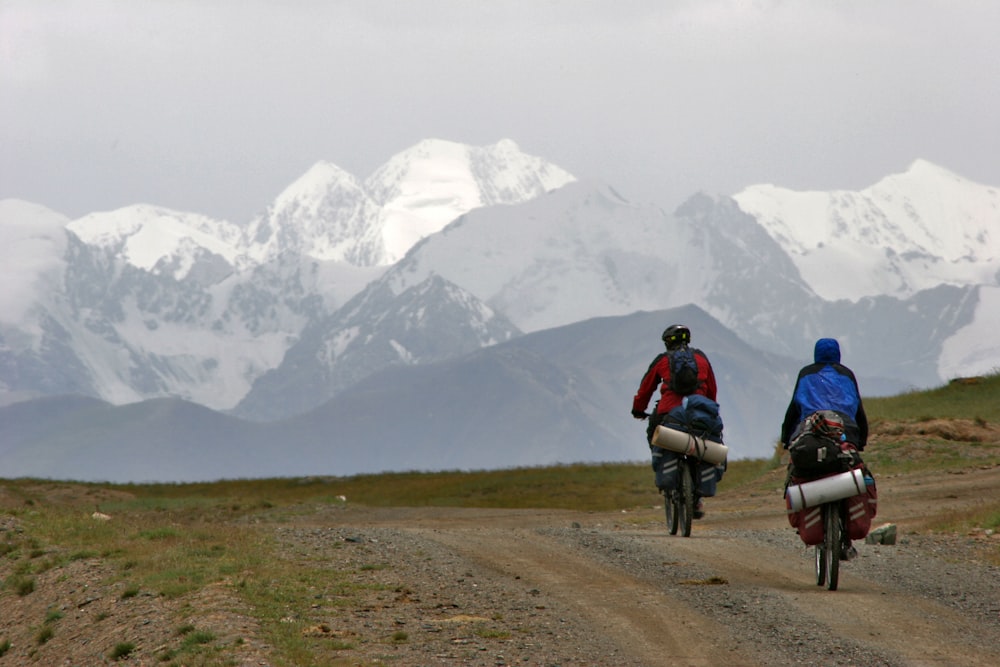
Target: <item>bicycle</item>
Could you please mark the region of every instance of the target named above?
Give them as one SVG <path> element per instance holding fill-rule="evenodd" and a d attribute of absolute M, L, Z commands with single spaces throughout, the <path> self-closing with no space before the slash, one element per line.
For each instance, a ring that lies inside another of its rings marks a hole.
<path fill-rule="evenodd" d="M 666 464 L 662 464 L 657 476 L 670 474 L 661 468 L 676 461 L 677 473 L 677 482 L 674 489 L 669 490 L 659 489 L 664 498 L 664 508 L 668 530 L 671 535 L 676 535 L 680 531 L 684 537 L 690 537 L 692 521 L 695 517 L 697 496 L 696 489 L 700 487 L 703 480 L 702 461 L 709 460 L 714 464 L 725 460 L 727 449 L 722 443 L 706 443 L 705 438 L 682 431 L 671 430 L 670 433 L 679 434 L 681 446 L 677 446 L 677 441 L 660 448 L 666 453 L 673 454 L 675 458 L 671 459 Z M 648 419 L 651 415 L 645 414 L 643 418 Z M 714 448 L 709 452 L 708 445 Z"/>
<path fill-rule="evenodd" d="M 695 505 L 694 493 L 695 477 L 695 471 L 700 469 L 698 461 L 686 455 L 677 455 L 678 478 L 678 488 L 667 491 L 661 489 L 661 493 L 664 497 L 666 520 L 669 534 L 676 535 L 680 529 L 683 537 L 690 537 Z"/>
<path fill-rule="evenodd" d="M 796 525 L 807 544 L 815 544 L 815 564 L 816 584 L 834 591 L 838 588 L 840 561 L 849 559 L 853 553 L 848 532 L 849 517 L 857 524 L 866 514 L 869 522 L 875 511 L 866 507 L 872 502 L 871 498 L 876 498 L 873 478 L 864 466 L 850 466 L 854 459 L 844 453 L 844 472 L 830 474 L 792 485 L 786 485 L 786 502 L 789 509 L 809 508 L 807 513 L 798 515 Z M 807 539 L 802 530 L 812 535 L 814 539 Z M 821 533 L 815 532 L 813 528 L 817 523 Z M 857 533 L 858 526 L 854 524 L 851 530 Z M 861 529 L 867 534 L 867 525 Z M 793 479 L 790 470 L 789 479 Z"/>

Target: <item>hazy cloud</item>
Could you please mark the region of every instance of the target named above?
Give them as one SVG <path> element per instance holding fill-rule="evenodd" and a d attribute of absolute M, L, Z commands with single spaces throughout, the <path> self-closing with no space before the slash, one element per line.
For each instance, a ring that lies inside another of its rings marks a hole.
<path fill-rule="evenodd" d="M 922 157 L 983 183 L 1000 184 L 1000 49 L 995 44 L 1000 2 L 916 0 L 797 2 L 509 0 L 476 4 L 458 0 L 353 0 L 282 3 L 211 0 L 169 2 L 1 0 L 0 22 L 0 196 L 31 200 L 72 216 L 143 202 L 244 222 L 319 159 L 332 161 L 362 178 L 393 154 L 429 136 L 482 145 L 506 138 L 582 177 L 601 179 L 631 198 L 672 207 L 696 190 L 728 194 L 753 183 L 770 182 L 802 189 L 862 188 Z"/>

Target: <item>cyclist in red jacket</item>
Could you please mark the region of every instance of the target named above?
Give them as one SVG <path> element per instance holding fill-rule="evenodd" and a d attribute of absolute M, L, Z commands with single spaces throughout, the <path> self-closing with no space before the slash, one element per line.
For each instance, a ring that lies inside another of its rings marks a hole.
<path fill-rule="evenodd" d="M 638 390 L 633 399 L 632 416 L 639 420 L 647 418 L 646 409 L 658 386 L 661 393 L 653 414 L 648 416 L 647 439 L 650 444 L 653 460 L 653 467 L 656 472 L 663 455 L 663 450 L 651 444 L 653 433 L 667 413 L 681 405 L 686 394 L 679 393 L 671 388 L 671 353 L 690 346 L 691 332 L 687 326 L 675 324 L 668 327 L 661 335 L 666 351 L 656 356 L 641 380 Z M 717 386 L 713 368 L 706 354 L 698 349 L 692 348 L 697 366 L 697 386 L 691 393 L 700 394 L 717 402 Z M 701 518 L 704 512 L 702 501 L 699 497 L 694 514 L 694 518 Z"/>

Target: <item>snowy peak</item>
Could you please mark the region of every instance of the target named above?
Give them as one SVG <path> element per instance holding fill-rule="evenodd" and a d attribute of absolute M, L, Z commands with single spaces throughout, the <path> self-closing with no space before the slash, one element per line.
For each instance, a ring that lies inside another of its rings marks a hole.
<path fill-rule="evenodd" d="M 421 239 L 442 229 L 445 225 L 471 210 L 484 206 L 521 203 L 576 180 L 569 173 L 536 157 L 524 154 L 513 140 L 503 140 L 491 146 L 477 147 L 436 139 L 425 140 L 395 156 L 365 180 L 366 189 L 382 208 L 382 235 L 390 263 L 399 259 Z"/>
<path fill-rule="evenodd" d="M 133 266 L 152 273 L 161 273 L 180 281 L 187 276 L 201 256 L 220 257 L 233 267 L 239 263 L 242 231 L 234 225 L 195 213 L 184 213 L 147 205 L 135 205 L 109 212 L 93 213 L 68 223 L 67 229 L 88 245 L 108 250 Z"/>
<path fill-rule="evenodd" d="M 479 206 L 520 202 L 576 180 L 572 175 L 540 158 L 525 154 L 513 140 L 504 139 L 492 145 L 479 147 L 438 139 L 427 139 L 397 154 L 365 180 L 365 187 L 380 206 L 389 207 L 415 197 L 419 192 L 427 192 L 426 197 L 414 200 L 419 205 L 421 201 L 433 205 L 443 199 L 459 202 L 463 212 Z"/>
<path fill-rule="evenodd" d="M 768 185 L 751 186 L 734 196 L 742 209 L 754 217 L 791 256 L 805 280 L 820 295 L 829 300 L 859 298 L 881 294 L 905 297 L 940 284 L 967 285 L 995 283 L 1000 264 L 1000 193 L 996 188 L 977 184 L 921 159 L 903 173 L 889 176 L 863 191 L 799 192 Z"/>
<path fill-rule="evenodd" d="M 1000 233 L 995 233 L 1000 215 L 1000 193 L 995 188 L 977 184 L 924 160 L 916 160 L 904 174 L 888 176 L 864 192 L 874 202 L 884 202 L 883 209 L 913 224 L 901 224 L 889 229 L 907 234 L 907 237 L 887 235 L 887 241 L 899 242 L 906 238 L 926 252 L 934 252 L 947 261 L 988 261 L 1000 257 Z"/>
<path fill-rule="evenodd" d="M 297 209 L 301 211 L 316 214 L 325 202 L 338 193 L 353 193 L 362 189 L 354 176 L 331 162 L 319 161 L 281 193 L 273 204 L 274 211 L 279 213 L 289 209 Z"/>
<path fill-rule="evenodd" d="M 713 256 L 721 251 L 712 242 L 714 226 L 731 220 L 740 240 L 750 236 L 745 227 L 756 224 L 730 201 L 728 207 L 706 197 L 698 219 L 693 212 L 683 215 L 667 215 L 659 207 L 626 203 L 608 187 L 583 180 L 566 186 L 549 195 L 510 207 L 493 206 L 473 211 L 417 246 L 383 276 L 382 281 L 398 295 L 434 272 L 467 290 L 495 310 L 503 313 L 523 331 L 532 332 L 598 316 L 619 315 L 689 303 L 704 303 L 724 267 L 715 267 Z"/>
<path fill-rule="evenodd" d="M 329 162 L 319 162 L 280 195 L 265 214 L 252 223 L 249 231 L 250 255 L 262 262 L 284 252 L 297 252 L 316 259 L 343 261 L 359 267 L 386 266 L 398 261 L 416 243 L 471 210 L 484 206 L 525 202 L 573 180 L 571 175 L 539 158 L 526 155 L 509 139 L 491 146 L 477 147 L 431 138 L 394 156 L 363 182 Z"/>
<path fill-rule="evenodd" d="M 385 257 L 377 227 L 378 209 L 354 176 L 330 162 L 320 161 L 281 193 L 265 214 L 253 221 L 248 230 L 249 254 L 258 262 L 268 261 L 285 252 L 298 253 L 315 259 L 340 261 L 359 266 L 374 266 L 384 263 Z"/>

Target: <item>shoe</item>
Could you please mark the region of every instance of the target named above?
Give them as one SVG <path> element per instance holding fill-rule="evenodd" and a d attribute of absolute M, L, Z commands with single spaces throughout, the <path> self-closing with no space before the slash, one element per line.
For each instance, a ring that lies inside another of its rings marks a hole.
<path fill-rule="evenodd" d="M 840 560 L 845 561 L 849 561 L 855 559 L 858 555 L 856 548 L 849 544 L 847 544 L 842 547 L 840 558 Z"/>
<path fill-rule="evenodd" d="M 705 514 L 704 509 L 704 505 L 703 500 L 699 498 L 696 503 L 694 507 L 693 514 L 693 519 L 699 519 L 703 518 Z"/>

